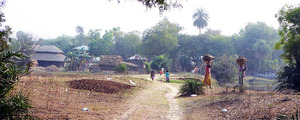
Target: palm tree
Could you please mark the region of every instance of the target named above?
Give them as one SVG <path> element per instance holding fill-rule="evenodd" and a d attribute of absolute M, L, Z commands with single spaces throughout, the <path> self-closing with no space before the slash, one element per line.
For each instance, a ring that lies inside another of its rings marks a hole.
<path fill-rule="evenodd" d="M 253 43 L 252 49 L 255 53 L 255 57 L 259 60 L 259 65 L 257 70 L 257 74 L 258 74 L 261 66 L 261 61 L 267 57 L 271 52 L 271 47 L 268 45 L 266 40 L 260 40 L 262 39 L 258 40 L 254 45 Z"/>
<path fill-rule="evenodd" d="M 209 18 L 208 12 L 207 14 L 206 11 L 202 8 L 198 9 L 200 8 L 197 8 L 193 15 L 193 19 L 194 19 L 193 25 L 197 27 L 199 30 L 199 34 L 201 34 L 201 29 L 207 26 L 208 24 L 207 22 Z"/>

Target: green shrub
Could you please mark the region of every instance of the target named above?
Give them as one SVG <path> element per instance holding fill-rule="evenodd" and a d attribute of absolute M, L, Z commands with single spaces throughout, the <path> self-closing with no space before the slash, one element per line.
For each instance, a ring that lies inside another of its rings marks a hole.
<path fill-rule="evenodd" d="M 145 71 L 148 75 L 151 71 L 151 70 L 150 66 L 151 62 L 150 63 L 146 61 L 147 62 L 144 62 L 145 67 Z"/>
<path fill-rule="evenodd" d="M 128 73 L 128 69 L 126 64 L 124 63 L 119 64 L 116 68 L 116 72 L 121 73 Z"/>
<path fill-rule="evenodd" d="M 197 95 L 204 94 L 204 89 L 203 87 L 204 85 L 198 81 L 194 79 L 189 79 L 185 81 L 184 86 L 183 84 L 180 88 L 180 92 L 181 96 L 189 96 L 193 94 L 199 94 Z"/>
<path fill-rule="evenodd" d="M 15 95 L 12 94 L 12 90 L 14 89 L 14 85 L 19 81 L 20 76 L 23 76 L 29 73 L 30 68 L 31 64 L 31 61 L 23 62 L 26 61 L 26 55 L 20 52 L 13 52 L 8 45 L 8 41 L 12 39 L 9 37 L 11 33 L 12 35 L 11 28 L 8 26 L 4 26 L 6 27 L 0 30 L 0 119 L 17 119 L 15 120 L 23 119 L 27 119 L 29 118 L 28 109 L 31 108 L 28 98 L 21 94 L 22 93 Z M 1 25 L 5 20 L 4 18 L 4 14 L 0 12 L 0 27 L 2 28 Z M 0 7 L 2 7 L 3 3 Z"/>

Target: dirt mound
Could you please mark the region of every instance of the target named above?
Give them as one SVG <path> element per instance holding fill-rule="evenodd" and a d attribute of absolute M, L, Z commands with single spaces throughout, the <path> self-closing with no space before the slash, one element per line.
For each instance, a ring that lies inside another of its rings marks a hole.
<path fill-rule="evenodd" d="M 84 79 L 82 80 L 78 80 L 68 81 L 69 85 L 69 87 L 76 89 L 81 89 L 93 91 L 97 92 L 108 93 L 116 93 L 123 90 L 130 89 L 134 86 L 131 86 L 126 84 L 114 82 L 113 81 L 95 80 L 88 79 Z"/>

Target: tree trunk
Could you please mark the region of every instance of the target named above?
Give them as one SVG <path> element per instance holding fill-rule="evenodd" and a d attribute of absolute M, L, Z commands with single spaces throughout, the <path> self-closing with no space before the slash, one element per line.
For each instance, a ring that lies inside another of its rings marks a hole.
<path fill-rule="evenodd" d="M 261 59 L 259 59 L 259 64 L 257 72 L 258 75 L 261 65 Z"/>
<path fill-rule="evenodd" d="M 201 28 L 199 28 L 199 36 L 201 33 Z"/>

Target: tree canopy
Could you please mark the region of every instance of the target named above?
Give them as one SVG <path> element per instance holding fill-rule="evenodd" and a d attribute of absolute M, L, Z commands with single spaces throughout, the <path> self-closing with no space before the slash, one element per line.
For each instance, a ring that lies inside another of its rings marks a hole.
<path fill-rule="evenodd" d="M 287 61 L 288 65 L 284 67 L 284 68 L 278 75 L 279 80 L 279 84 L 277 88 L 275 89 L 280 90 L 293 89 L 297 91 L 300 91 L 300 80 L 299 82 L 300 74 L 300 3 L 298 6 L 288 5 L 284 6 L 279 12 L 276 16 L 277 16 L 279 23 L 282 28 L 283 29 L 279 30 L 279 35 L 281 36 L 280 41 L 276 44 L 275 48 L 280 49 L 281 47 L 284 51 L 282 55 L 283 58 Z"/>

